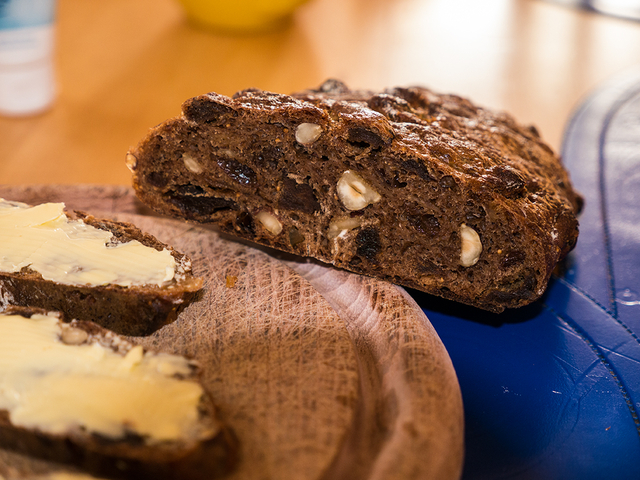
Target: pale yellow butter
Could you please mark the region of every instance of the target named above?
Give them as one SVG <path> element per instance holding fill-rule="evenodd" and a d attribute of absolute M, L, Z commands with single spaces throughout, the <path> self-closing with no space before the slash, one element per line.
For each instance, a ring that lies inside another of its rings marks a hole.
<path fill-rule="evenodd" d="M 202 439 L 212 436 L 211 427 L 203 426 L 199 419 L 198 407 L 204 390 L 197 381 L 183 379 L 190 374 L 189 361 L 183 357 L 167 354 L 143 353 L 142 347 L 134 347 L 124 356 L 98 344 L 67 345 L 60 340 L 62 328 L 57 318 L 44 315 L 34 315 L 30 318 L 14 315 L 0 314 L 0 410 L 7 410 L 11 421 L 14 425 L 54 434 L 63 434 L 79 428 L 117 440 L 129 432 L 144 436 L 148 444 L 181 439 Z"/>
<path fill-rule="evenodd" d="M 79 220 L 70 220 L 64 213 L 64 203 L 48 203 L 32 207 L 24 204 L 0 200 L 0 271 L 16 273 L 26 266 L 40 273 L 44 279 L 64 284 L 93 286 L 110 284 L 123 286 L 142 285 L 164 285 L 175 277 L 176 261 L 167 249 L 160 251 L 145 246 L 135 240 L 114 245 L 108 244 L 113 236 L 110 232 L 98 229 Z"/>

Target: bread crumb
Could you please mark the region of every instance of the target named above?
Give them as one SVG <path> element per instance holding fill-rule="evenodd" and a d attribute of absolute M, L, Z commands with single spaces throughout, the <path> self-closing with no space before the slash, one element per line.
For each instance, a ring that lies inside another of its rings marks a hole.
<path fill-rule="evenodd" d="M 229 288 L 234 288 L 237 281 L 237 276 L 228 276 L 230 275 L 226 276 L 226 287 Z"/>

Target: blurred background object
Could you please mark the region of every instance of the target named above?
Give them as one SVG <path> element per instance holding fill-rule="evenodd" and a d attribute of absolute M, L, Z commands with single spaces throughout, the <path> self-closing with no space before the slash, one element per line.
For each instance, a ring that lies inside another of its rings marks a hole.
<path fill-rule="evenodd" d="M 251 33 L 272 30 L 284 25 L 297 7 L 309 0 L 180 0 L 190 21 L 197 25 L 224 31 Z"/>
<path fill-rule="evenodd" d="M 640 21 L 640 1 L 636 0 L 551 0 L 553 2 L 592 11 L 623 18 Z"/>
<path fill-rule="evenodd" d="M 7 115 L 27 115 L 40 113 L 53 103 L 55 91 L 53 59 L 55 0 L 0 0 L 0 113 Z"/>

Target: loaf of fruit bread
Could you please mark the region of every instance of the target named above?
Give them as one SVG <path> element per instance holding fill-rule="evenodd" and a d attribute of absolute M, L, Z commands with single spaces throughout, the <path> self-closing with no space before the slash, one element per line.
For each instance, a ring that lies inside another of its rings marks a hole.
<path fill-rule="evenodd" d="M 218 418 L 214 404 L 199 382 L 198 366 L 183 356 L 149 351 L 91 322 L 81 321 L 63 322 L 57 314 L 25 307 L 11 307 L 0 316 L 0 446 L 32 456 L 70 465 L 94 474 L 120 478 L 189 479 L 209 479 L 227 473 L 235 464 L 237 447 L 233 436 Z"/>
<path fill-rule="evenodd" d="M 0 309 L 11 305 L 37 307 L 62 312 L 69 319 L 90 320 L 117 333 L 125 335 L 146 335 L 175 320 L 180 310 L 195 298 L 202 285 L 202 280 L 193 276 L 190 259 L 130 224 L 98 218 L 79 212 L 67 214 L 62 203 L 47 203 L 35 206 L 0 199 Z"/>
<path fill-rule="evenodd" d="M 483 109 L 458 96 L 437 94 L 422 87 L 392 88 L 379 93 L 351 90 L 339 81 L 329 80 L 318 88 L 286 96 L 250 88 L 228 97 L 211 92 L 188 100 L 182 105 L 182 114 L 153 128 L 137 147 L 130 150 L 126 159 L 138 198 L 160 213 L 197 222 L 214 223 L 223 231 L 277 249 L 317 259 L 351 271 L 373 276 L 495 312 L 528 304 L 542 295 L 555 265 L 574 247 L 578 234 L 577 214 L 581 203 L 557 155 L 541 140 L 535 128 L 518 125 L 509 115 Z"/>

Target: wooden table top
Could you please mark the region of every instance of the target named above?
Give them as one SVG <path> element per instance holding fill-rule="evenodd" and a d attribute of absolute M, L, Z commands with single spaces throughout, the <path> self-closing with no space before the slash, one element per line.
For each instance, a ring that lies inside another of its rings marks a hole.
<path fill-rule="evenodd" d="M 0 184 L 72 183 L 130 184 L 130 175 L 124 164 L 125 152 L 145 135 L 147 129 L 178 113 L 183 99 L 213 90 L 228 95 L 243 88 L 254 87 L 286 93 L 317 85 L 330 76 L 342 79 L 351 87 L 376 89 L 396 85 L 421 84 L 440 92 L 457 93 L 490 108 L 510 111 L 520 122 L 534 124 L 554 149 L 560 149 L 564 125 L 579 101 L 602 81 L 640 62 L 640 23 L 586 12 L 539 0 L 312 0 L 297 10 L 292 21 L 284 29 L 266 34 L 234 35 L 200 29 L 189 24 L 176 0 L 112 0 L 105 2 L 78 0 L 59 0 L 57 27 L 56 68 L 59 95 L 51 109 L 37 116 L 25 118 L 0 118 Z"/>

